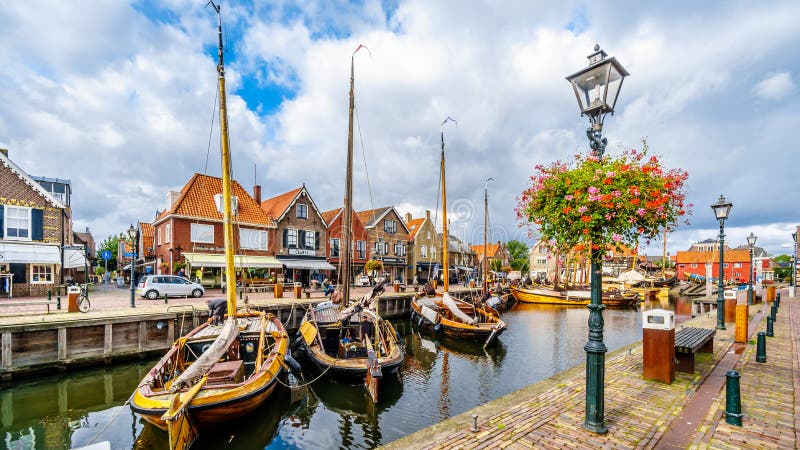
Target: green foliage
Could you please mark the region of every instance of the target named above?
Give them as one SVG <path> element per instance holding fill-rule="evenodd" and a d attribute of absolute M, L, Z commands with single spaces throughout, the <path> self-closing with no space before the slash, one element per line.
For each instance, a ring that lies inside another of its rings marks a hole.
<path fill-rule="evenodd" d="M 666 170 L 657 157 L 648 155 L 646 144 L 643 151 L 629 150 L 618 156 L 576 155 L 574 163 L 570 164 L 558 161 L 546 166 L 536 166 L 530 187 L 522 192 L 516 211 L 519 220 L 535 224 L 542 236 L 551 246 L 563 251 L 581 251 L 591 246 L 593 259 L 599 259 L 607 245 L 618 247 L 623 244 L 635 248 L 640 238 L 649 239 L 658 238 L 665 228 L 672 230 L 692 205 L 684 205 L 685 196 L 684 183 L 689 176 L 685 171 L 678 169 Z"/>
<path fill-rule="evenodd" d="M 108 250 L 112 254 L 112 258 L 108 260 L 107 265 L 109 270 L 113 270 L 117 269 L 118 247 L 120 240 L 124 240 L 122 232 L 118 235 L 110 235 L 104 240 L 100 243 L 97 250 L 97 254 L 104 250 Z"/>
<path fill-rule="evenodd" d="M 528 246 L 521 241 L 511 240 L 506 245 L 512 259 L 510 263 L 512 269 L 526 274 L 529 270 Z"/>
<path fill-rule="evenodd" d="M 185 269 L 186 269 L 187 265 L 185 262 L 181 261 L 178 261 L 173 263 L 173 269 L 174 273 L 178 273 L 182 268 Z"/>
<path fill-rule="evenodd" d="M 383 264 L 381 261 L 375 260 L 369 260 L 365 265 L 365 271 L 368 272 L 382 272 L 383 270 Z"/>
<path fill-rule="evenodd" d="M 519 271 L 524 274 L 530 271 L 530 266 L 528 258 L 518 258 L 512 260 L 510 264 L 512 269 L 516 271 Z"/>
<path fill-rule="evenodd" d="M 502 264 L 501 260 L 497 259 L 490 259 L 489 262 L 489 269 L 492 271 L 496 272 L 500 272 L 502 269 Z"/>
<path fill-rule="evenodd" d="M 791 276 L 791 265 L 792 257 L 789 255 L 779 255 L 775 257 L 772 260 L 778 263 L 790 263 L 787 267 L 783 268 L 775 267 L 774 271 L 776 279 L 783 280 L 788 280 Z"/>
<path fill-rule="evenodd" d="M 95 274 L 99 276 L 101 276 L 105 273 L 105 269 L 101 266 L 97 266 L 96 268 L 95 266 Z"/>

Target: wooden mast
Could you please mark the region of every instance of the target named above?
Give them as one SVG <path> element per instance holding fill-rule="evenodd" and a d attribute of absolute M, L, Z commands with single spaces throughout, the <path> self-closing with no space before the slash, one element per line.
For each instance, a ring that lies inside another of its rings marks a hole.
<path fill-rule="evenodd" d="M 666 266 L 666 251 L 667 233 L 667 229 L 665 226 L 664 231 L 663 249 L 662 258 L 662 280 L 666 280 L 665 272 Z"/>
<path fill-rule="evenodd" d="M 223 214 L 223 229 L 224 235 L 226 288 L 228 315 L 235 318 L 236 310 L 236 286 L 234 262 L 234 247 L 232 213 L 231 159 L 228 132 L 228 125 L 226 103 L 225 76 L 223 53 L 223 44 L 220 7 L 213 4 L 218 16 L 218 63 L 217 67 L 218 75 L 220 129 L 222 181 Z"/>
<path fill-rule="evenodd" d="M 482 293 L 484 297 L 487 292 L 487 288 L 486 284 L 487 276 L 488 243 L 487 238 L 488 240 L 488 182 L 494 178 L 487 178 L 485 185 L 484 217 L 484 242 L 482 271 L 482 275 L 483 279 L 481 283 L 482 287 Z"/>
<path fill-rule="evenodd" d="M 443 287 L 443 292 L 449 292 L 449 265 L 448 261 L 449 239 L 447 219 L 446 189 L 445 172 L 445 151 L 443 132 L 443 126 L 449 121 L 457 122 L 448 116 L 441 124 L 441 156 L 440 167 L 441 181 L 443 222 L 442 245 L 442 262 L 444 274 Z"/>

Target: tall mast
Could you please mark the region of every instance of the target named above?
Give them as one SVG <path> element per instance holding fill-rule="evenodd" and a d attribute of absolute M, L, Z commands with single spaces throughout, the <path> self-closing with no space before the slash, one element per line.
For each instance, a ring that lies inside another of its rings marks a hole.
<path fill-rule="evenodd" d="M 493 180 L 493 178 L 487 178 L 485 185 L 484 219 L 484 239 L 482 269 L 482 275 L 483 279 L 481 283 L 482 287 L 482 294 L 486 295 L 487 291 L 486 280 L 488 271 L 488 182 Z"/>
<path fill-rule="evenodd" d="M 666 279 L 665 273 L 666 265 L 666 252 L 667 232 L 667 228 L 665 225 L 664 230 L 664 240 L 663 244 L 662 263 L 662 279 Z"/>
<path fill-rule="evenodd" d="M 220 129 L 223 208 L 224 208 L 223 219 L 224 244 L 226 265 L 225 267 L 226 283 L 227 305 L 229 317 L 235 316 L 236 310 L 236 287 L 235 283 L 233 225 L 232 220 L 232 199 L 231 164 L 226 103 L 225 78 L 222 31 L 220 5 L 210 2 L 218 16 L 218 63 L 217 67 L 218 75 Z"/>
<path fill-rule="evenodd" d="M 447 219 L 446 189 L 445 172 L 445 161 L 443 127 L 448 121 L 458 122 L 448 116 L 441 124 L 441 158 L 440 167 L 441 181 L 443 222 L 442 245 L 442 263 L 444 272 L 443 289 L 444 293 L 449 291 L 449 268 L 448 259 L 449 239 Z"/>

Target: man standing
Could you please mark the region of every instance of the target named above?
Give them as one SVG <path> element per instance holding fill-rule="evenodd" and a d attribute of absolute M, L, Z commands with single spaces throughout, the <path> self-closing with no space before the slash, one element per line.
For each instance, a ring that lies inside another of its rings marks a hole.
<path fill-rule="evenodd" d="M 177 275 L 182 278 L 184 278 L 188 279 L 188 278 L 186 274 L 185 268 L 182 267 L 179 271 Z"/>
<path fill-rule="evenodd" d="M 196 282 L 199 284 L 203 283 L 202 282 L 202 272 L 203 274 L 202 268 L 198 268 L 195 274 L 196 276 Z"/>
<path fill-rule="evenodd" d="M 209 309 L 210 315 L 210 320 L 212 325 L 217 325 L 223 323 L 225 314 L 227 314 L 227 300 L 220 298 L 216 299 L 211 299 L 206 302 Z"/>

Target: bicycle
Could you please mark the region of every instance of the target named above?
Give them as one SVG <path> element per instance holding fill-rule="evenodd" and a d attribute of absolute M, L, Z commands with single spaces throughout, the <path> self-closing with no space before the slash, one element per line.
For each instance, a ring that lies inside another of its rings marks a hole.
<path fill-rule="evenodd" d="M 85 313 L 89 311 L 91 307 L 90 301 L 88 297 L 88 285 L 84 285 L 80 287 L 81 291 L 78 299 L 77 300 L 77 304 L 79 311 Z"/>

